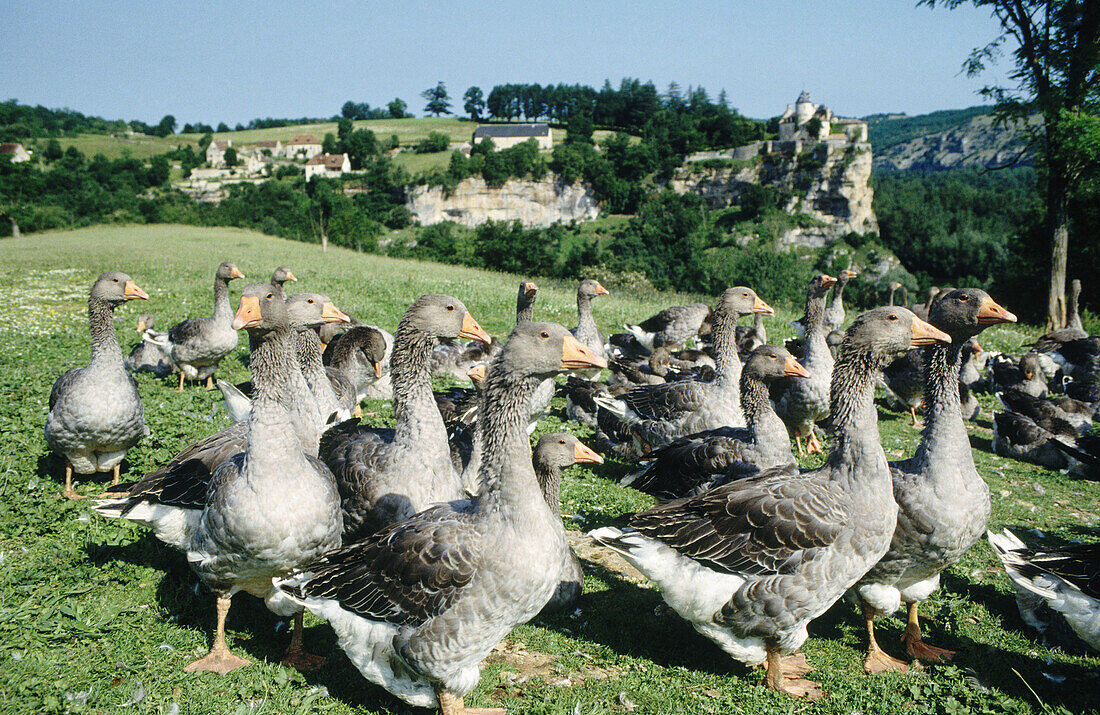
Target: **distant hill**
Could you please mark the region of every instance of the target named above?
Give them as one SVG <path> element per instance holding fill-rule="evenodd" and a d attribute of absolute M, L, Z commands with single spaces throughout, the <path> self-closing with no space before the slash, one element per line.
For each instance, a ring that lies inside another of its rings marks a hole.
<path fill-rule="evenodd" d="M 875 170 L 926 171 L 940 171 L 968 167 L 1002 167 L 1012 165 L 1031 165 L 1032 159 L 1027 151 L 1026 138 L 1022 128 L 997 126 L 991 114 L 982 114 L 944 130 L 919 136 L 884 148 L 874 153 L 873 165 Z M 1037 116 L 1031 122 L 1039 122 Z"/>
<path fill-rule="evenodd" d="M 883 113 L 869 115 L 861 118 L 868 123 L 869 137 L 873 152 L 877 154 L 898 144 L 926 135 L 945 131 L 968 122 L 976 116 L 987 114 L 992 110 L 990 106 L 974 106 L 965 109 L 936 111 L 928 114 L 913 116 Z"/>

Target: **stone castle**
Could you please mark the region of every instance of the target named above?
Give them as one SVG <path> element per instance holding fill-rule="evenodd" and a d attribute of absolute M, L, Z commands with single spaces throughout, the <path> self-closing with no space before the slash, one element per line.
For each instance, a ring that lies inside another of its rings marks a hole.
<path fill-rule="evenodd" d="M 789 103 L 779 121 L 778 135 L 779 141 L 841 141 L 853 143 L 866 142 L 868 138 L 867 123 L 861 120 L 837 117 L 827 106 L 814 104 L 808 92 L 802 91 L 793 107 Z"/>

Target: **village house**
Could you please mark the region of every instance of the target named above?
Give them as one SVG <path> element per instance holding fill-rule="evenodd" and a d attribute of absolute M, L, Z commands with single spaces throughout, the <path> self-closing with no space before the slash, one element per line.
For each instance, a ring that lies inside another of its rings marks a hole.
<path fill-rule="evenodd" d="M 282 156 L 284 152 L 283 144 L 278 140 L 262 140 L 256 142 L 255 147 L 256 154 L 262 154 L 265 152 L 271 156 Z"/>
<path fill-rule="evenodd" d="M 313 135 L 307 134 L 297 135 L 285 144 L 284 148 L 285 156 L 289 158 L 301 158 L 309 160 L 322 153 L 322 144 Z"/>
<path fill-rule="evenodd" d="M 21 143 L 2 143 L 0 146 L 0 155 L 4 155 L 9 156 L 12 163 L 26 162 L 30 160 L 30 154 Z"/>
<path fill-rule="evenodd" d="M 213 140 L 207 148 L 206 153 L 206 162 L 212 167 L 220 167 L 225 165 L 225 150 L 232 146 L 232 140 Z"/>
<path fill-rule="evenodd" d="M 490 124 L 477 126 L 473 135 L 473 143 L 477 143 L 486 138 L 491 138 L 496 149 L 505 149 L 516 145 L 533 138 L 537 140 L 540 150 L 547 151 L 553 149 L 552 131 L 548 124 Z"/>
<path fill-rule="evenodd" d="M 313 176 L 317 175 L 323 178 L 338 178 L 344 173 L 350 171 L 350 162 L 347 154 L 319 154 L 310 158 L 305 165 L 305 177 L 307 181 Z"/>

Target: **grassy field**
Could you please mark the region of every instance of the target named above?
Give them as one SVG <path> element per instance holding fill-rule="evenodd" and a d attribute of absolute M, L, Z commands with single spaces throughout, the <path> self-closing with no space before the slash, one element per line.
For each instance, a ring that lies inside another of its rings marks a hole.
<path fill-rule="evenodd" d="M 102 154 L 111 160 L 128 156 L 138 159 L 145 159 L 171 151 L 178 145 L 185 144 L 197 147 L 199 135 L 175 135 L 162 138 L 144 135 L 126 136 L 113 136 L 101 134 L 83 134 L 73 137 L 60 137 L 58 141 L 63 149 L 73 146 L 89 158 L 97 154 Z"/>
<path fill-rule="evenodd" d="M 132 713 L 415 713 L 361 678 L 336 646 L 329 626 L 307 615 L 307 644 L 330 659 L 320 671 L 304 675 L 277 665 L 287 641 L 286 628 L 255 599 L 238 594 L 228 622 L 230 645 L 254 664 L 224 677 L 183 673 L 181 667 L 208 648 L 213 618 L 212 600 L 191 575 L 183 559 L 139 527 L 93 516 L 87 503 L 60 499 L 61 462 L 47 453 L 41 431 L 50 387 L 61 371 L 87 362 L 86 291 L 104 269 L 124 269 L 152 296 L 148 302 L 118 309 L 117 333 L 125 349 L 138 339 L 133 327 L 139 312 L 151 312 L 163 328 L 184 317 L 209 314 L 211 274 L 220 260 L 235 260 L 250 280 L 265 280 L 276 265 L 288 264 L 300 279 L 292 290 L 322 290 L 355 316 L 393 328 L 408 303 L 423 292 L 447 292 L 461 299 L 491 334 L 503 335 L 513 322 L 517 276 L 356 254 L 229 229 L 159 226 L 109 227 L 30 235 L 4 242 L 0 257 L 0 429 L 0 664 L 0 712 L 112 712 L 127 705 Z M 902 675 L 867 677 L 861 671 L 862 627 L 856 609 L 842 601 L 811 625 L 805 651 L 827 693 L 818 704 L 796 703 L 764 690 L 761 673 L 742 668 L 673 614 L 661 612 L 658 592 L 594 548 L 580 548 L 586 573 L 585 597 L 578 612 L 535 620 L 516 629 L 489 659 L 470 705 L 507 707 L 512 713 L 843 713 L 1084 712 L 1100 708 L 1096 677 L 1100 659 L 1048 650 L 1021 623 L 1007 580 L 984 541 L 944 575 L 942 588 L 924 608 L 928 642 L 959 651 L 956 662 Z M 1052 539 L 1094 538 L 1100 514 L 1100 486 L 993 456 L 988 412 L 970 430 L 976 464 L 993 491 L 992 528 L 1039 529 Z M 184 444 L 227 423 L 213 394 L 194 388 L 177 395 L 173 381 L 142 374 L 137 377 L 151 435 L 129 453 L 124 472 L 135 476 L 161 464 Z M 610 462 L 595 469 L 569 469 L 562 490 L 566 527 L 581 530 L 622 522 L 625 514 L 648 506 L 650 498 L 616 484 L 627 467 Z M 596 302 L 595 312 L 604 331 L 694 296 L 665 294 L 625 295 L 610 286 L 613 294 Z M 573 286 L 541 278 L 537 317 L 572 325 L 575 319 Z M 880 432 L 889 458 L 910 456 L 918 438 L 907 417 L 880 407 Z M 983 334 L 983 344 L 1013 350 L 1039 332 L 1029 327 L 997 328 Z M 892 617 L 879 620 L 880 643 L 897 654 L 903 621 Z M 245 379 L 244 342 L 223 364 L 218 377 Z M 783 337 L 788 310 L 768 326 L 774 340 Z M 561 399 L 539 433 L 560 427 Z M 106 482 L 99 477 L 77 486 L 85 494 L 98 493 Z M 372 403 L 373 421 L 388 421 L 388 407 Z M 1012 310 L 1011 297 L 994 296 Z M 589 431 L 569 425 L 583 439 Z"/>

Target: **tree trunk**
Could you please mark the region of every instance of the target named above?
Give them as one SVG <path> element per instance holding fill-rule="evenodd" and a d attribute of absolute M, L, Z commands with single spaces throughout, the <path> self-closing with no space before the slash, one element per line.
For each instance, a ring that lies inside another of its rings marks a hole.
<path fill-rule="evenodd" d="M 19 226 L 14 217 L 9 217 L 11 222 L 12 238 L 20 238 L 21 235 Z"/>
<path fill-rule="evenodd" d="M 1067 187 L 1062 173 L 1055 170 L 1059 167 L 1052 166 L 1048 183 L 1047 209 L 1048 213 L 1048 228 L 1051 238 L 1051 274 L 1048 298 L 1048 314 L 1046 326 L 1047 330 L 1059 329 L 1065 327 L 1067 319 L 1067 309 L 1065 295 L 1068 243 L 1068 204 Z"/>

